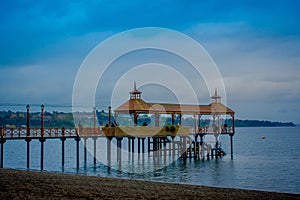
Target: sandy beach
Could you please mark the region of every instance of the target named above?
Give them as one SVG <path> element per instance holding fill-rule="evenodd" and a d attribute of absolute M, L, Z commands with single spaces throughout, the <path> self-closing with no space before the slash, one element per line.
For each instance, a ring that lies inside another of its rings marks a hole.
<path fill-rule="evenodd" d="M 300 199 L 300 195 L 296 194 L 279 193 L 259 191 L 210 187 L 189 185 L 162 183 L 142 181 L 107 178 L 89 176 L 43 172 L 39 172 L 20 170 L 4 169 L 0 169 L 0 199 Z"/>

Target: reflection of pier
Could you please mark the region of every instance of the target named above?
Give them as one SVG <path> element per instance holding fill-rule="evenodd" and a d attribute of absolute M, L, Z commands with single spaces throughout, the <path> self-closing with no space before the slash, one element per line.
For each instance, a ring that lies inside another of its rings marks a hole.
<path fill-rule="evenodd" d="M 63 167 L 65 163 L 65 141 L 68 139 L 74 139 L 76 143 L 76 165 L 79 169 L 80 161 L 80 141 L 83 141 L 84 147 L 84 163 L 87 163 L 87 140 L 93 140 L 93 149 L 94 165 L 97 161 L 97 153 L 106 152 L 107 165 L 117 162 L 120 170 L 122 160 L 122 156 L 125 152 L 132 161 L 136 158 L 144 162 L 145 157 L 153 157 L 153 162 L 160 162 L 160 159 L 173 161 L 180 157 L 184 159 L 189 158 L 202 159 L 206 158 L 208 159 L 217 158 L 226 154 L 220 147 L 218 139 L 220 135 L 230 135 L 231 157 L 233 157 L 233 147 L 232 138 L 234 134 L 234 112 L 219 102 L 220 98 L 216 93 L 212 98 L 213 102 L 207 106 L 199 105 L 157 104 L 148 104 L 141 99 L 141 93 L 135 88 L 130 94 L 130 100 L 125 103 L 115 110 L 115 120 L 117 121 L 119 115 L 125 114 L 129 114 L 133 116 L 133 126 L 116 126 L 117 123 L 111 123 L 111 111 L 109 107 L 109 117 L 107 127 L 96 127 L 96 117 L 94 108 L 94 127 L 85 127 L 79 126 L 70 129 L 64 128 L 44 128 L 44 106 L 41 107 L 41 128 L 30 128 L 30 107 L 27 106 L 27 128 L 0 128 L 1 158 L 1 167 L 4 167 L 4 145 L 7 140 L 24 140 L 27 145 L 27 168 L 30 168 L 30 142 L 38 139 L 41 145 L 40 163 L 40 167 L 43 171 L 44 165 L 44 146 L 46 141 L 50 139 L 57 139 L 61 141 L 61 162 Z M 155 122 L 154 126 L 144 125 L 139 127 L 138 120 L 138 115 L 144 113 L 155 116 Z M 162 113 L 171 115 L 172 123 L 167 126 L 159 126 L 159 117 Z M 194 116 L 194 127 L 183 126 L 181 116 L 190 114 Z M 200 118 L 204 115 L 212 116 L 212 123 L 208 126 L 200 126 Z M 225 124 L 221 125 L 220 118 L 223 114 L 232 116 L 232 125 Z M 216 139 L 214 145 L 205 141 L 205 137 L 211 135 Z M 97 146 L 97 140 L 106 141 L 104 146 Z M 180 119 L 175 126 L 175 115 Z M 115 159 L 111 152 L 116 152 L 116 160 L 111 159 Z M 116 142 L 116 146 L 111 144 Z"/>

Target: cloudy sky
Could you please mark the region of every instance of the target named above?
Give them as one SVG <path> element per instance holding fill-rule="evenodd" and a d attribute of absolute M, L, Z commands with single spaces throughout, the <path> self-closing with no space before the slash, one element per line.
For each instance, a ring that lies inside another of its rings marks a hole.
<path fill-rule="evenodd" d="M 72 93 L 74 81 L 81 64 L 90 51 L 101 42 L 118 33 L 131 29 L 143 27 L 162 27 L 181 32 L 199 42 L 207 51 L 218 67 L 225 83 L 226 95 L 226 104 L 236 111 L 236 117 L 243 119 L 259 119 L 277 121 L 292 121 L 300 124 L 300 65 L 300 2 L 288 0 L 280 1 L 188 1 L 172 0 L 150 1 L 109 1 L 105 0 L 85 1 L 44 0 L 38 1 L 13 1 L 1 1 L 0 10 L 0 59 L 0 104 L 58 104 L 68 105 L 72 104 Z M 149 92 L 144 94 L 145 100 L 153 101 L 150 96 L 155 96 L 157 90 L 152 88 L 153 94 L 149 95 L 152 87 L 147 86 L 139 88 Z M 170 93 L 165 92 L 158 98 L 168 103 Z M 206 99 L 201 103 L 205 104 L 209 103 L 209 95 L 205 95 Z M 105 88 L 105 83 L 100 83 L 99 88 Z M 108 76 L 117 73 L 112 70 Z M 102 104 L 97 99 L 97 104 Z"/>

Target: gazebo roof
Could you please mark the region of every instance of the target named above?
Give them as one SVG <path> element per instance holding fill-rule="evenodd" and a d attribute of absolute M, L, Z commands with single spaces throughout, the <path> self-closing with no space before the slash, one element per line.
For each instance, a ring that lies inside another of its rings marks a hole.
<path fill-rule="evenodd" d="M 154 103 L 147 103 L 144 101 L 140 99 L 130 99 L 116 109 L 115 112 L 120 113 L 150 113 L 171 114 L 199 114 L 203 115 L 220 114 L 230 114 L 230 115 L 234 114 L 234 111 L 221 103 L 217 102 L 212 103 L 208 105 L 198 105 L 176 104 Z"/>
<path fill-rule="evenodd" d="M 212 102 L 208 105 L 199 105 L 177 104 L 155 103 L 147 103 L 141 99 L 140 98 L 132 98 L 127 101 L 120 106 L 114 111 L 117 113 L 150 113 L 171 114 L 198 114 L 202 115 L 223 114 L 227 114 L 234 115 L 234 111 L 224 105 L 218 101 L 214 101 L 214 96 L 218 99 L 222 98 L 217 94 L 217 90 L 216 89 L 215 94 L 212 98 L 213 102 Z M 134 87 L 133 91 L 130 92 L 130 94 L 140 94 L 141 92 L 136 89 L 136 85 L 134 82 Z"/>
<path fill-rule="evenodd" d="M 116 109 L 115 112 L 124 113 L 144 112 L 148 113 L 150 108 L 150 105 L 143 101 L 144 100 L 138 99 L 130 99 Z"/>

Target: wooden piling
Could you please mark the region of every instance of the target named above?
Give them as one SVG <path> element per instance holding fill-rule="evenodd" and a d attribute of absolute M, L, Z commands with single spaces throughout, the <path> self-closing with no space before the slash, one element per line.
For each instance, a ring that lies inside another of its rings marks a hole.
<path fill-rule="evenodd" d="M 142 140 L 142 152 L 144 155 L 145 151 L 145 138 L 141 138 Z"/>
<path fill-rule="evenodd" d="M 108 167 L 110 167 L 111 163 L 111 143 L 112 137 L 107 137 L 107 155 Z"/>
<path fill-rule="evenodd" d="M 78 169 L 80 165 L 79 164 L 79 143 L 81 139 L 78 135 L 75 139 L 76 143 L 76 165 L 77 169 Z"/>
<path fill-rule="evenodd" d="M 233 134 L 230 134 L 230 143 L 231 155 L 231 159 L 233 159 Z"/>
<path fill-rule="evenodd" d="M 89 138 L 85 137 L 83 138 L 84 140 L 84 163 L 86 166 L 87 160 L 87 139 Z"/>
<path fill-rule="evenodd" d="M 65 137 L 61 137 L 60 139 L 62 143 L 62 156 L 61 154 L 62 158 L 61 156 L 62 162 L 62 167 L 64 167 L 65 161 L 65 144 L 66 138 Z"/>
<path fill-rule="evenodd" d="M 44 142 L 47 140 L 43 137 L 42 136 L 39 140 L 41 144 L 41 156 L 40 165 L 40 169 L 43 170 L 44 166 Z"/>
<path fill-rule="evenodd" d="M 97 148 L 96 145 L 97 137 L 93 137 L 94 145 L 94 157 L 93 161 L 94 159 L 94 164 L 96 164 L 97 157 L 95 156 L 97 156 L 96 153 Z"/>
<path fill-rule="evenodd" d="M 27 169 L 31 168 L 30 167 L 30 144 L 31 138 L 27 137 L 25 140 L 27 144 Z"/>
<path fill-rule="evenodd" d="M 1 160 L 0 167 L 3 168 L 4 166 L 4 144 L 6 141 L 2 136 L 0 141 L 1 145 Z"/>

